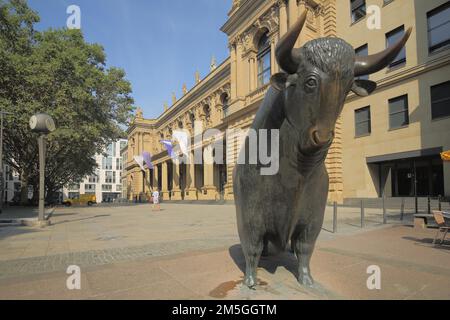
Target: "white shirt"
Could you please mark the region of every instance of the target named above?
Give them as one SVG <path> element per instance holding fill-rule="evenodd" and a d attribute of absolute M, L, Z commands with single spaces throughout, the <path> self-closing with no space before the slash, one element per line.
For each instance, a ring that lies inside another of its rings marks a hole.
<path fill-rule="evenodd" d="M 158 191 L 154 191 L 152 194 L 152 197 L 156 199 L 159 199 L 159 192 Z"/>

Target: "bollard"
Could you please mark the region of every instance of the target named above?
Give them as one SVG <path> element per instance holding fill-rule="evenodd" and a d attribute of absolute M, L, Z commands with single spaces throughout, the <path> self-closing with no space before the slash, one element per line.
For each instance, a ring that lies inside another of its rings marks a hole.
<path fill-rule="evenodd" d="M 431 199 L 429 195 L 427 201 L 428 214 L 431 214 Z"/>
<path fill-rule="evenodd" d="M 364 228 L 365 226 L 365 213 L 364 204 L 364 200 L 361 200 L 361 228 Z"/>
<path fill-rule="evenodd" d="M 405 202 L 405 200 L 402 196 L 401 203 L 401 209 L 400 220 L 403 221 L 404 219 Z"/>
<path fill-rule="evenodd" d="M 333 204 L 333 233 L 337 233 L 337 203 L 336 200 Z"/>
<path fill-rule="evenodd" d="M 418 198 L 419 197 L 415 196 L 415 212 L 417 215 L 418 211 Z"/>
<path fill-rule="evenodd" d="M 384 194 L 382 199 L 383 213 L 383 224 L 386 224 L 387 223 L 386 208 L 385 200 L 385 196 Z"/>
<path fill-rule="evenodd" d="M 439 194 L 438 201 L 438 211 L 442 211 L 441 197 Z"/>

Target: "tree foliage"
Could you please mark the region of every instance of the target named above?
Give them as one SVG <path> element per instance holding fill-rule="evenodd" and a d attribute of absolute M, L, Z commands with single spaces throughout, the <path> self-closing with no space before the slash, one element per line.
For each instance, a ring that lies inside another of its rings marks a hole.
<path fill-rule="evenodd" d="M 39 16 L 29 8 L 24 0 L 11 0 L 7 2 L 0 0 L 0 108 L 14 114 L 5 116 L 4 160 L 21 174 L 24 195 L 28 184 L 37 185 L 38 173 L 37 135 L 31 132 L 28 125 L 30 117 L 37 112 L 45 112 L 52 116 L 58 130 L 48 135 L 46 176 L 47 192 L 50 195 L 69 183 L 78 181 L 95 170 L 95 154 L 102 152 L 108 144 L 124 135 L 123 127 L 128 124 L 133 110 L 130 83 L 126 80 L 124 70 L 106 67 L 106 57 L 103 49 L 100 45 L 86 43 L 81 30 L 53 29 L 40 32 L 34 29 L 34 24 L 39 21 Z"/>

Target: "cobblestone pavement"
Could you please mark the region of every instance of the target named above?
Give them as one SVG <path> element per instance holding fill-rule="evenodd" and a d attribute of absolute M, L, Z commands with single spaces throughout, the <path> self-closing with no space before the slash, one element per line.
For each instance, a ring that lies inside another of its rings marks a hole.
<path fill-rule="evenodd" d="M 179 253 L 231 246 L 237 242 L 236 237 L 209 239 L 206 241 L 197 239 L 158 243 L 142 246 L 107 249 L 68 253 L 4 261 L 0 261 L 0 279 L 24 276 L 35 274 L 48 273 L 58 271 L 65 271 L 69 265 L 76 265 L 82 268 L 135 260 L 152 257 L 158 257 L 179 254 Z"/>
<path fill-rule="evenodd" d="M 409 227 L 401 226 L 395 212 L 390 212 L 389 220 L 397 226 L 383 225 L 381 211 L 374 209 L 366 209 L 367 228 L 360 229 L 358 208 L 339 208 L 338 234 L 322 231 L 312 262 L 317 281 L 327 286 L 314 292 L 300 288 L 295 280 L 295 258 L 288 253 L 262 260 L 259 276 L 264 285 L 256 292 L 248 292 L 241 285 L 244 262 L 236 229 L 234 207 L 230 205 L 166 204 L 161 212 L 153 212 L 149 205 L 95 207 L 91 208 L 58 208 L 51 219 L 52 226 L 44 228 L 14 227 L 0 227 L 0 299 L 24 298 L 39 299 L 62 298 L 75 299 L 98 298 L 125 299 L 188 299 L 193 298 L 266 299 L 405 298 L 450 299 L 450 259 L 448 247 L 434 248 L 431 243 L 435 230 L 416 231 Z M 367 279 L 366 267 L 375 264 L 383 268 L 383 284 L 387 289 L 381 293 L 368 292 L 365 284 Z M 68 292 L 65 283 L 67 277 L 66 270 L 69 265 L 78 265 L 83 271 L 83 290 L 79 292 Z M 332 208 L 328 207 L 326 214 L 324 229 L 330 230 L 332 225 Z"/>

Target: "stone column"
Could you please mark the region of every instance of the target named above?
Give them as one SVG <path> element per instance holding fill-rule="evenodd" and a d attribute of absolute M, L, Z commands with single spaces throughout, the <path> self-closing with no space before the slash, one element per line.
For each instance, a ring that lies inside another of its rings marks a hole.
<path fill-rule="evenodd" d="M 237 68 L 237 64 L 236 45 L 231 43 L 230 47 L 231 67 L 230 65 L 231 70 L 230 72 L 231 84 L 231 88 L 230 92 L 231 96 L 231 100 L 235 99 L 237 96 L 237 71 L 236 73 Z"/>
<path fill-rule="evenodd" d="M 275 55 L 275 50 L 276 46 L 275 44 L 276 40 L 275 39 L 275 35 L 274 37 L 271 41 L 271 74 L 273 75 L 277 73 L 279 68 L 278 67 L 278 66 Z"/>
<path fill-rule="evenodd" d="M 185 200 L 196 200 L 198 199 L 197 194 L 197 190 L 195 186 L 195 170 L 194 155 L 192 151 L 190 153 L 189 163 L 187 165 L 186 179 L 186 183 Z"/>
<path fill-rule="evenodd" d="M 153 191 L 158 189 L 158 165 L 154 164 L 156 165 L 153 165 L 153 188 L 152 192 Z"/>
<path fill-rule="evenodd" d="M 168 188 L 168 165 L 167 161 L 166 161 L 162 163 L 162 189 L 160 193 L 162 197 L 163 200 L 170 200 L 170 194 Z"/>
<path fill-rule="evenodd" d="M 286 0 L 279 0 L 279 25 L 279 30 L 280 38 L 287 32 L 288 26 L 288 20 L 287 11 Z"/>
<path fill-rule="evenodd" d="M 255 82 L 255 59 L 254 57 L 250 57 L 249 60 L 249 84 L 250 92 L 251 92 L 256 89 Z"/>
<path fill-rule="evenodd" d="M 173 187 L 171 200 L 175 200 L 179 201 L 182 200 L 182 196 L 180 186 L 180 163 L 178 159 L 177 159 L 173 161 L 173 178 L 172 176 L 173 182 Z"/>
<path fill-rule="evenodd" d="M 296 21 L 297 19 L 298 10 L 297 5 L 297 0 L 288 0 L 288 4 L 289 20 L 289 27 L 292 27 Z"/>
<path fill-rule="evenodd" d="M 199 200 L 217 200 L 217 189 L 214 185 L 214 172 L 213 151 L 213 147 L 210 145 L 204 148 L 204 159 L 203 163 L 204 175 L 204 185 L 201 189 L 201 193 L 198 195 Z"/>

